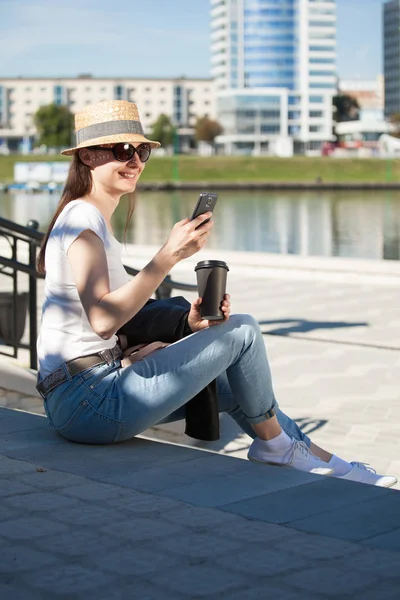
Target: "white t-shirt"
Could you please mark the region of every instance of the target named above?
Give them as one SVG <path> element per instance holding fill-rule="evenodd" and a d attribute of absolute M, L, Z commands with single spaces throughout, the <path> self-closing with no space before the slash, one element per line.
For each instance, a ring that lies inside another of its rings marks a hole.
<path fill-rule="evenodd" d="M 84 200 L 76 200 L 67 204 L 57 219 L 49 237 L 45 254 L 46 277 L 45 282 L 45 297 L 42 310 L 42 323 L 37 345 L 40 373 L 42 378 L 58 368 L 63 362 L 114 347 L 117 340 L 116 334 L 108 340 L 101 339 L 92 329 L 80 300 L 67 256 L 68 251 L 73 241 L 85 230 L 91 230 L 100 238 L 104 245 L 108 264 L 110 291 L 113 291 L 126 284 L 130 279 L 125 270 L 121 258 L 121 245 L 108 230 L 104 218 L 96 207 Z"/>

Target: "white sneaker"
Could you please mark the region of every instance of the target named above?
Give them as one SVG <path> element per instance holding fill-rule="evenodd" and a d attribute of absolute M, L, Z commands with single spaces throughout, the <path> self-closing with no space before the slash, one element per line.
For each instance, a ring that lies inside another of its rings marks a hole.
<path fill-rule="evenodd" d="M 397 478 L 394 476 L 385 476 L 377 474 L 374 469 L 363 463 L 355 462 L 351 462 L 352 467 L 347 474 L 340 476 L 334 476 L 340 479 L 352 481 L 383 487 L 391 487 L 397 483 Z"/>
<path fill-rule="evenodd" d="M 322 475 L 332 475 L 333 469 L 328 467 L 327 463 L 315 456 L 304 442 L 292 439 L 292 443 L 290 447 L 284 455 L 275 452 L 267 451 L 261 441 L 257 437 L 251 445 L 248 452 L 248 459 L 252 461 L 278 466 L 287 467 L 310 473 Z"/>

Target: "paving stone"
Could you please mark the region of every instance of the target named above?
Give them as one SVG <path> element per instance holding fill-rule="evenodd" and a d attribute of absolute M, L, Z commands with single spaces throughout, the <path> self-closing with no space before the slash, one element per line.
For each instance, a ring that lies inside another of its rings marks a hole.
<path fill-rule="evenodd" d="M 25 516 L 18 519 L 13 519 L 0 523 L 0 535 L 5 537 L 5 538 L 17 540 L 27 540 L 48 535 L 54 533 L 62 533 L 67 531 L 67 527 L 59 523 L 56 523 L 44 517 L 42 518 L 29 516 Z"/>
<path fill-rule="evenodd" d="M 51 519 L 62 523 L 68 525 L 79 527 L 84 526 L 97 528 L 101 524 L 111 522 L 115 522 L 122 519 L 128 520 L 131 516 L 128 511 L 119 510 L 112 507 L 101 505 L 96 505 L 84 502 L 74 507 L 69 507 L 65 509 L 54 511 L 51 515 Z"/>
<path fill-rule="evenodd" d="M 103 586 L 107 587 L 112 586 L 116 583 L 116 578 L 111 574 L 91 569 L 75 564 L 68 564 L 55 568 L 38 571 L 34 571 L 21 575 L 22 580 L 36 589 L 43 590 L 50 592 L 59 591 L 64 595 L 70 594 L 75 598 L 77 594 Z"/>
<path fill-rule="evenodd" d="M 20 517 L 21 512 L 14 509 L 4 505 L 1 501 L 0 504 L 0 522 Z"/>
<path fill-rule="evenodd" d="M 395 579 L 383 581 L 379 581 L 379 583 L 371 586 L 366 590 L 351 596 L 351 600 L 398 600 L 399 596 L 400 579 Z"/>
<path fill-rule="evenodd" d="M 353 506 L 347 506 L 337 510 L 292 522 L 291 527 L 301 530 L 353 541 L 357 541 L 398 529 L 400 525 L 400 495 L 395 490 L 386 495 L 372 500 L 361 502 Z"/>
<path fill-rule="evenodd" d="M 213 509 L 186 505 L 172 508 L 163 512 L 163 520 L 174 522 L 184 526 L 192 527 L 207 528 L 221 525 L 223 523 L 227 523 L 230 527 L 234 528 L 238 522 L 241 522 L 241 518 L 217 509 Z"/>
<path fill-rule="evenodd" d="M 241 587 L 237 590 L 233 590 L 229 591 L 228 595 L 222 597 L 228 600 L 261 600 L 265 598 L 273 600 L 321 600 L 321 596 L 312 594 L 308 591 L 306 598 L 303 591 L 295 590 L 281 583 L 279 585 L 272 583 L 269 580 L 261 585 L 252 583 L 249 586 Z M 216 594 L 208 597 L 211 600 L 221 600 L 221 594 Z"/>
<path fill-rule="evenodd" d="M 340 598 L 344 593 L 352 598 L 352 594 L 369 589 L 369 586 L 376 584 L 379 580 L 374 574 L 352 570 L 346 570 L 324 566 L 315 566 L 312 568 L 292 573 L 285 573 L 284 579 L 279 579 L 286 585 L 309 592 L 320 594 L 329 597 Z M 279 578 L 275 578 L 275 583 L 277 583 Z"/>
<path fill-rule="evenodd" d="M 91 557 L 91 561 L 98 569 L 109 571 L 124 577 L 129 577 L 144 576 L 148 574 L 155 573 L 155 577 L 159 569 L 172 568 L 183 568 L 182 557 L 175 555 L 170 552 L 165 552 L 159 545 L 158 540 L 147 543 L 147 547 L 143 544 L 130 546 L 129 548 L 120 547 L 112 551 L 99 554 L 94 553 Z M 138 592 L 135 588 L 135 594 Z"/>
<path fill-rule="evenodd" d="M 0 582 L 0 598 L 3 600 L 44 600 L 44 596 L 40 593 L 26 587 L 20 581 L 16 582 L 12 582 L 8 584 Z"/>
<path fill-rule="evenodd" d="M 257 548 L 249 546 L 234 554 L 234 560 L 232 560 L 232 554 L 216 555 L 214 562 L 215 566 L 219 565 L 227 569 L 234 568 L 236 572 L 241 572 L 250 576 L 258 576 L 263 574 L 267 576 L 272 576 L 281 573 L 294 571 L 312 566 L 313 562 L 309 559 L 308 561 L 299 557 L 282 550 L 271 549 L 267 546 L 257 546 Z"/>
<path fill-rule="evenodd" d="M 184 448 L 137 438 L 121 444 L 98 446 L 71 443 L 60 438 L 62 442 L 57 442 L 57 452 L 50 452 L 48 444 L 34 444 L 21 438 L 19 447 L 7 449 L 7 455 L 18 459 L 34 461 L 40 464 L 44 467 L 69 472 L 73 463 L 73 471 L 75 475 L 86 476 L 106 483 L 111 476 L 112 478 L 122 475 L 120 483 L 128 487 L 134 487 L 133 480 L 135 473 L 149 468 L 153 465 L 164 466 L 193 459 L 197 455 L 197 451 L 189 448 Z M 1 451 L 1 435 L 0 437 L 0 453 Z"/>
<path fill-rule="evenodd" d="M 157 546 L 162 549 L 167 553 L 170 552 L 193 558 L 213 558 L 220 554 L 227 554 L 232 557 L 232 553 L 237 556 L 243 544 L 239 541 L 232 539 L 225 538 L 212 535 L 208 532 L 204 533 L 194 533 L 188 529 L 180 535 L 174 536 L 157 541 Z"/>
<path fill-rule="evenodd" d="M 1 455 L 0 458 L 0 476 L 5 475 L 9 476 L 15 474 L 30 473 L 34 471 L 35 467 L 30 463 L 14 459 Z"/>
<path fill-rule="evenodd" d="M 92 481 L 86 481 L 88 482 L 76 486 L 72 486 L 59 490 L 59 495 L 66 496 L 70 496 L 77 499 L 86 500 L 93 502 L 100 501 L 106 501 L 114 498 L 129 497 L 131 491 L 116 485 L 109 485 Z"/>
<path fill-rule="evenodd" d="M 379 548 L 387 550 L 396 552 L 400 552 L 400 528 L 395 530 L 363 540 L 360 542 L 369 547 Z"/>
<path fill-rule="evenodd" d="M 353 482 L 342 481 L 321 476 L 318 481 L 277 492 L 264 495 L 220 507 L 225 510 L 251 518 L 276 523 L 287 523 L 313 515 L 317 515 L 346 506 L 352 505 L 365 500 L 390 494 L 385 488 L 357 484 Z"/>
<path fill-rule="evenodd" d="M 5 434 L 37 428 L 42 429 L 45 427 L 45 420 L 41 417 L 25 412 L 18 412 L 18 418 L 16 418 L 15 412 L 11 409 L 1 408 L 0 431 L 0 438 Z"/>
<path fill-rule="evenodd" d="M 16 495 L 4 499 L 4 503 L 10 507 L 24 511 L 41 512 L 49 512 L 68 507 L 77 506 L 80 502 L 78 499 L 65 497 L 56 492 L 48 492 L 38 493 L 36 492 L 23 495 Z"/>
<path fill-rule="evenodd" d="M 0 574 L 15 573 L 37 569 L 46 568 L 50 565 L 57 562 L 58 559 L 47 551 L 40 551 L 20 545 L 9 543 L 5 544 L 0 544 L 1 553 L 0 568 Z"/>
<path fill-rule="evenodd" d="M 187 505 L 181 502 L 169 498 L 165 498 L 157 495 L 129 490 L 130 494 L 124 497 L 107 501 L 105 505 L 115 510 L 119 509 L 125 511 L 143 515 L 154 513 L 163 513 L 172 509 L 178 510 L 182 507 L 187 507 Z"/>
<path fill-rule="evenodd" d="M 83 477 L 80 477 L 70 473 L 52 470 L 38 471 L 32 468 L 29 472 L 18 475 L 16 478 L 19 482 L 25 483 L 33 486 L 37 489 L 50 491 L 62 488 L 80 485 L 87 483 L 87 479 Z"/>
<path fill-rule="evenodd" d="M 207 597 L 212 594 L 219 593 L 228 593 L 241 585 L 244 586 L 248 581 L 247 577 L 232 570 L 226 570 L 202 564 L 198 565 L 194 564 L 184 569 L 174 569 L 172 574 L 170 570 L 161 570 L 157 572 L 157 584 L 160 588 L 181 593 L 188 596 L 195 595 L 195 597 Z"/>
<path fill-rule="evenodd" d="M 36 462 L 40 465 L 41 463 L 40 459 L 36 461 L 34 456 L 36 452 L 38 457 L 50 457 L 52 454 L 49 447 L 56 446 L 65 445 L 65 441 L 52 430 L 47 427 L 39 426 L 26 430 L 18 431 L 0 435 L 0 452 L 12 457 L 30 462 Z"/>
<path fill-rule="evenodd" d="M 363 571 L 372 573 L 378 577 L 381 581 L 394 578 L 398 576 L 399 558 L 400 554 L 384 550 L 368 548 L 358 544 L 353 545 L 358 548 L 358 552 L 342 558 L 338 556 L 330 561 L 330 566 L 342 569 L 354 569 L 358 571 Z"/>
<path fill-rule="evenodd" d="M 232 475 L 210 479 L 205 482 L 196 483 L 163 491 L 162 495 L 198 505 L 212 507 L 224 506 L 228 503 L 247 499 L 265 494 L 315 481 L 318 476 L 298 471 L 265 465 L 252 465 L 255 469 L 259 469 L 259 474 L 255 475 L 256 471 L 249 466 L 248 472 L 240 476 Z"/>
<path fill-rule="evenodd" d="M 13 497 L 23 494 L 33 494 L 37 491 L 35 487 L 22 483 L 17 480 L 0 477 L 0 498 L 4 499 L 8 497 Z"/>
<path fill-rule="evenodd" d="M 82 600 L 126 600 L 130 599 L 151 600 L 191 600 L 195 597 L 185 594 L 181 594 L 176 591 L 170 591 L 162 587 L 158 587 L 155 581 L 150 582 L 141 580 L 135 577 L 131 584 L 125 585 L 120 582 L 112 587 L 105 588 L 98 588 L 90 592 L 86 591 Z M 75 597 L 70 600 L 75 600 Z"/>
<path fill-rule="evenodd" d="M 185 530 L 180 526 L 158 520 L 156 528 L 154 525 L 154 521 L 151 519 L 141 517 L 129 518 L 131 519 L 108 524 L 101 526 L 101 531 L 107 533 L 137 542 L 143 540 L 156 539 L 158 538 L 176 535 L 181 535 Z"/>
<path fill-rule="evenodd" d="M 273 545 L 274 550 L 279 551 L 284 551 L 304 558 L 315 559 L 331 559 L 338 557 L 346 556 L 343 562 L 343 566 L 347 566 L 345 562 L 349 560 L 349 555 L 360 554 L 360 545 L 342 540 L 335 539 L 331 537 L 326 537 L 315 535 L 305 535 L 297 537 L 293 540 L 290 538 L 275 542 Z M 355 557 L 351 556 L 351 562 Z"/>
<path fill-rule="evenodd" d="M 49 536 L 43 537 L 34 540 L 35 547 L 42 550 L 59 554 L 69 557 L 100 555 L 100 556 L 119 546 L 123 545 L 118 537 L 98 533 L 94 527 L 92 531 L 77 529 Z"/>
<path fill-rule="evenodd" d="M 299 539 L 309 538 L 308 534 L 303 533 L 291 528 L 284 526 L 257 521 L 248 520 L 239 516 L 234 522 L 223 522 L 219 525 L 215 524 L 213 527 L 214 534 L 218 536 L 224 536 L 235 539 L 239 539 L 251 544 L 260 544 L 274 542 L 278 540 L 288 540 L 288 543 L 295 543 Z"/>
<path fill-rule="evenodd" d="M 246 470 L 246 466 L 241 463 L 241 461 L 208 453 L 203 456 L 201 454 L 198 458 L 169 465 L 167 468 L 164 466 L 149 468 L 133 475 L 131 479 L 131 484 L 135 489 L 147 492 L 159 493 L 164 490 L 187 485 L 204 481 L 209 481 L 210 477 L 217 478 L 228 473 L 235 473 L 239 474 Z M 111 477 L 107 480 L 112 483 L 118 483 L 124 485 L 127 479 L 125 474 Z"/>

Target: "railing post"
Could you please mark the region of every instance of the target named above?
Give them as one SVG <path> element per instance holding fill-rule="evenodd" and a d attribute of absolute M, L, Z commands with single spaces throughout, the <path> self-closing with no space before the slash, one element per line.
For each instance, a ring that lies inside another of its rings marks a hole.
<path fill-rule="evenodd" d="M 13 269 L 12 277 L 13 283 L 13 295 L 12 304 L 13 308 L 12 313 L 12 326 L 11 330 L 12 334 L 11 337 L 13 348 L 13 357 L 17 359 L 18 353 L 17 328 L 17 319 L 18 289 L 18 274 L 16 269 Z M 15 261 L 17 260 L 17 240 L 13 238 L 12 249 L 12 260 Z"/>
<path fill-rule="evenodd" d="M 29 275 L 29 327 L 30 365 L 30 369 L 37 369 L 37 346 L 36 348 L 37 340 L 37 278 L 33 275 Z M 29 241 L 29 266 L 36 271 L 36 246 L 33 241 Z M 39 225 L 37 221 L 32 220 L 28 222 L 27 226 L 37 231 Z"/>

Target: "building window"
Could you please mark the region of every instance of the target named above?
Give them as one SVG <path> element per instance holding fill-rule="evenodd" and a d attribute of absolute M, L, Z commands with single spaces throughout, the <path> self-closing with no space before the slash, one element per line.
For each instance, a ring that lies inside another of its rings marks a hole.
<path fill-rule="evenodd" d="M 310 76 L 323 77 L 335 76 L 335 71 L 333 70 L 328 71 L 322 70 L 310 70 L 309 73 Z"/>
<path fill-rule="evenodd" d="M 63 86 L 59 85 L 55 85 L 54 88 L 54 104 L 59 105 L 61 105 L 63 102 Z"/>
<path fill-rule="evenodd" d="M 122 85 L 116 85 L 114 88 L 114 98 L 117 100 L 123 100 L 124 98 L 124 89 Z"/>
<path fill-rule="evenodd" d="M 333 83 L 310 83 L 309 87 L 311 88 L 309 89 L 332 89 L 332 90 L 336 88 L 336 82 L 331 82 Z"/>
<path fill-rule="evenodd" d="M 288 132 L 290 136 L 299 135 L 301 130 L 301 127 L 298 125 L 290 125 L 288 129 Z"/>

